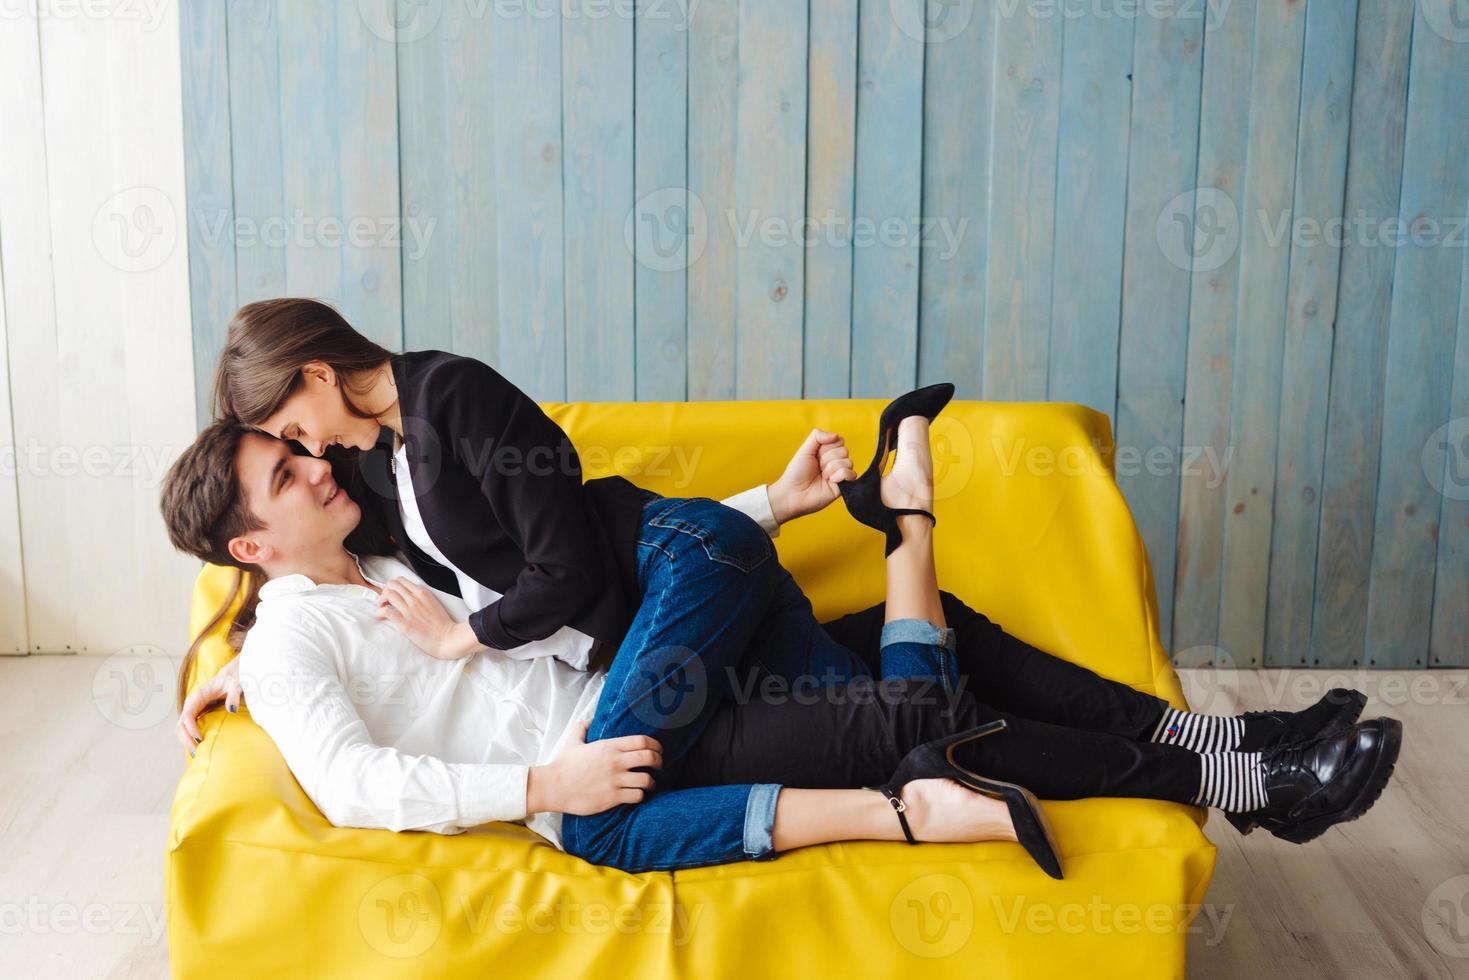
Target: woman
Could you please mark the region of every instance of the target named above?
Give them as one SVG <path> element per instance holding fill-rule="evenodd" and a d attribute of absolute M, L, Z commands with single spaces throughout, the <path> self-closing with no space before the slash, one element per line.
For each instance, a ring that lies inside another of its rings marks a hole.
<path fill-rule="evenodd" d="M 628 636 L 655 636 L 677 641 L 644 650 L 621 650 L 610 671 L 577 671 L 553 656 L 516 660 L 490 649 L 466 657 L 439 641 L 470 613 L 460 598 L 431 590 L 397 559 L 354 556 L 343 546 L 361 513 L 330 477 L 325 462 L 292 453 L 282 443 L 227 420 L 214 423 L 177 461 L 165 481 L 162 508 L 173 543 L 192 554 L 263 577 L 257 616 L 239 654 L 256 721 L 271 735 L 307 794 L 337 825 L 451 831 L 490 820 L 525 820 L 556 843 L 564 813 L 566 849 L 594 861 L 636 871 L 764 857 L 804 844 L 858 838 L 964 840 L 1011 837 L 1016 803 L 966 792 L 936 773 L 910 773 L 884 790 L 895 806 L 865 790 L 756 784 L 703 786 L 693 750 L 714 714 L 739 698 L 731 669 L 746 665 L 761 633 L 789 628 L 788 577 L 762 529 L 745 515 L 706 499 L 653 498 L 646 506 L 637 562 L 648 595 Z M 847 732 L 811 733 L 830 751 L 863 729 L 872 737 L 896 718 L 925 720 L 898 726 L 916 736 L 953 722 L 943 701 L 922 695 L 936 683 L 907 681 L 906 695 L 863 712 L 864 723 Z M 939 604 L 922 578 L 899 582 L 891 597 L 890 647 L 917 646 L 904 616 Z M 915 452 L 885 478 L 897 494 L 927 454 Z M 925 529 L 914 528 L 900 555 L 929 548 Z M 395 696 L 357 698 L 348 692 L 379 689 L 390 678 Z M 912 493 L 931 493 L 926 468 Z M 889 570 L 900 579 L 909 573 L 895 555 Z"/>
<path fill-rule="evenodd" d="M 519 658 L 554 656 L 581 670 L 619 648 L 642 600 L 636 566 L 636 539 L 648 493 L 619 476 L 583 481 L 577 452 L 564 432 L 526 395 L 483 362 L 434 350 L 392 354 L 351 328 L 330 306 L 309 299 L 285 298 L 247 304 L 231 320 L 213 391 L 217 412 L 331 459 L 336 479 L 365 510 L 355 538 L 361 550 L 398 547 L 415 572 L 433 587 L 464 599 L 475 612 L 444 641 L 452 651 L 486 646 Z M 773 536 L 780 524 L 830 504 L 853 472 L 843 439 L 833 433 L 814 430 L 778 480 L 724 501 L 760 521 Z M 767 637 L 764 668 L 792 680 L 819 675 L 832 684 L 866 673 L 865 665 L 841 645 L 800 635 Z M 931 676 L 939 670 L 891 653 L 888 676 Z M 238 698 L 232 670 L 215 679 L 214 689 Z M 952 684 L 958 679 L 951 657 L 938 668 Z M 196 734 L 188 716 L 181 720 L 180 737 Z M 809 610 L 805 597 L 793 589 L 787 600 Z"/>
<path fill-rule="evenodd" d="M 578 454 L 563 431 L 525 394 L 482 361 L 437 351 L 391 353 L 355 331 L 330 307 L 312 300 L 289 298 L 250 303 L 233 317 L 219 363 L 214 392 L 217 414 L 298 443 L 316 457 L 330 454 L 340 482 L 367 511 L 366 517 L 400 546 L 413 569 L 436 589 L 461 596 L 476 612 L 450 641 L 462 647 L 476 643 L 525 657 L 551 655 L 583 668 L 600 652 L 616 650 L 639 604 L 634 541 L 647 492 L 618 476 L 583 482 Z M 789 473 L 769 488 L 768 508 L 776 524 L 819 508 L 836 497 L 835 482 L 853 474 L 840 438 L 814 433 L 801 472 Z"/>

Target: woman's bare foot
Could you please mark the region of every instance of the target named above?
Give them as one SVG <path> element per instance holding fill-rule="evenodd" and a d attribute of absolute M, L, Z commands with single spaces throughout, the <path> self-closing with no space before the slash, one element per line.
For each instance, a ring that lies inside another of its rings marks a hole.
<path fill-rule="evenodd" d="M 972 791 L 951 779 L 939 777 L 914 780 L 905 785 L 901 792 L 910 829 L 917 840 L 933 842 L 968 842 L 990 840 L 1016 840 L 1015 829 L 1006 803 Z"/>

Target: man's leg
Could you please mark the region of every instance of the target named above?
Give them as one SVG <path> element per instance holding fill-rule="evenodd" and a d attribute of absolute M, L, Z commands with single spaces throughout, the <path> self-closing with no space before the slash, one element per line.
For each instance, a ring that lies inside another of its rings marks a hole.
<path fill-rule="evenodd" d="M 822 699 L 808 702 L 762 700 L 721 706 L 686 760 L 679 783 L 688 787 L 747 779 L 778 780 L 786 789 L 874 786 L 886 782 L 907 752 L 924 743 L 998 719 L 1007 723 L 1003 730 L 955 747 L 957 762 L 977 775 L 1022 785 L 1043 799 L 1060 800 L 1108 796 L 1156 799 L 1219 808 L 1244 833 L 1255 824 L 1290 842 L 1305 843 L 1336 824 L 1355 819 L 1372 806 L 1391 776 L 1401 740 L 1401 727 L 1392 719 L 1373 719 L 1326 737 L 1288 743 L 1274 750 L 1198 753 L 1179 746 L 1069 728 L 1011 715 L 977 701 L 966 690 L 948 695 L 930 681 L 869 680 L 821 690 Z"/>
<path fill-rule="evenodd" d="M 956 657 L 963 688 L 985 703 L 1010 714 L 1075 729 L 1114 734 L 1137 740 L 1149 739 L 1168 706 L 1165 701 L 1043 651 L 1012 636 L 949 592 L 940 592 L 944 613 L 957 637 Z M 833 640 L 852 651 L 869 666 L 882 664 L 881 642 L 885 605 L 881 603 L 821 625 Z"/>
<path fill-rule="evenodd" d="M 679 775 L 679 787 L 698 787 L 733 782 L 775 781 L 787 787 L 848 788 L 879 785 L 890 777 L 905 754 L 923 743 L 1003 717 L 1008 729 L 977 741 L 966 750 L 964 762 L 981 775 L 1021 784 L 1043 799 L 1061 800 L 1103 796 L 1142 797 L 1185 803 L 1199 802 L 1203 776 L 1201 756 L 1176 746 L 1141 742 L 1111 734 L 1072 729 L 1013 715 L 976 700 L 968 691 L 945 692 L 935 680 L 869 679 L 820 690 L 815 699 L 761 699 L 721 705 L 688 755 Z"/>
<path fill-rule="evenodd" d="M 1120 735 L 1130 739 L 1174 745 L 1199 753 L 1259 752 L 1291 736 L 1309 737 L 1341 730 L 1356 720 L 1367 700 L 1359 692 L 1333 688 L 1316 704 L 1297 712 L 1267 711 L 1228 716 L 1207 715 L 1173 709 L 1163 700 L 1050 654 L 1012 636 L 949 592 L 940 594 L 945 614 L 958 637 L 957 660 L 964 687 L 984 702 L 1016 715 L 1066 727 Z M 829 635 L 868 664 L 878 661 L 884 609 L 883 603 L 822 625 Z"/>

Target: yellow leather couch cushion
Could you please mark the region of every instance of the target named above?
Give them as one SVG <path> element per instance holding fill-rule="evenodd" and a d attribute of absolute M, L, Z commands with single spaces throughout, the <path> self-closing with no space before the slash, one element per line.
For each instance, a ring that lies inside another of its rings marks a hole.
<path fill-rule="evenodd" d="M 494 824 L 457 836 L 334 828 L 312 806 L 247 708 L 238 715 L 212 711 L 175 796 L 167 862 L 170 954 L 175 976 L 792 976 L 1048 977 L 1066 975 L 1138 978 L 1182 976 L 1188 928 L 1208 886 L 1215 856 L 1198 808 L 1143 800 L 1101 799 L 1046 804 L 1068 874 L 1063 882 L 1045 877 L 1016 844 L 920 845 L 859 841 L 804 849 L 770 860 L 639 876 L 594 866 L 554 849 L 520 825 Z M 939 582 L 1012 633 L 1049 651 L 1186 706 L 1158 635 L 1155 591 L 1144 547 L 1112 476 L 1112 443 L 1107 417 L 1075 404 L 954 402 L 934 424 Z M 587 477 L 618 473 L 663 495 L 720 497 L 777 477 L 805 434 L 815 425 L 845 434 L 859 472 L 870 459 L 881 400 L 549 404 L 544 407 L 577 443 Z M 881 601 L 884 577 L 881 536 L 854 523 L 840 504 L 782 528 L 779 554 L 825 619 Z M 200 630 L 228 592 L 232 571 L 206 566 L 196 583 L 191 621 Z M 218 628 L 202 648 L 191 683 L 211 675 L 232 655 Z"/>

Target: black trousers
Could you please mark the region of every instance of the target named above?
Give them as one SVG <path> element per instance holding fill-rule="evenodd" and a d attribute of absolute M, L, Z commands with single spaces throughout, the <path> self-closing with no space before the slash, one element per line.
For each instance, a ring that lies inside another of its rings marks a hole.
<path fill-rule="evenodd" d="M 765 782 L 800 788 L 855 788 L 887 782 L 903 755 L 921 743 L 1003 717 L 1009 728 L 981 740 L 965 753 L 982 775 L 1021 784 L 1041 798 L 1057 800 L 1104 796 L 1142 797 L 1191 803 L 1199 789 L 1200 761 L 1191 750 L 1148 742 L 1167 702 L 1047 653 L 1012 636 L 948 592 L 940 593 L 948 625 L 956 630 L 961 683 L 957 692 L 946 692 L 935 681 L 888 679 L 834 686 L 757 691 L 720 707 L 684 764 L 679 786 Z M 884 603 L 821 625 L 829 635 L 867 663 L 877 677 Z"/>

